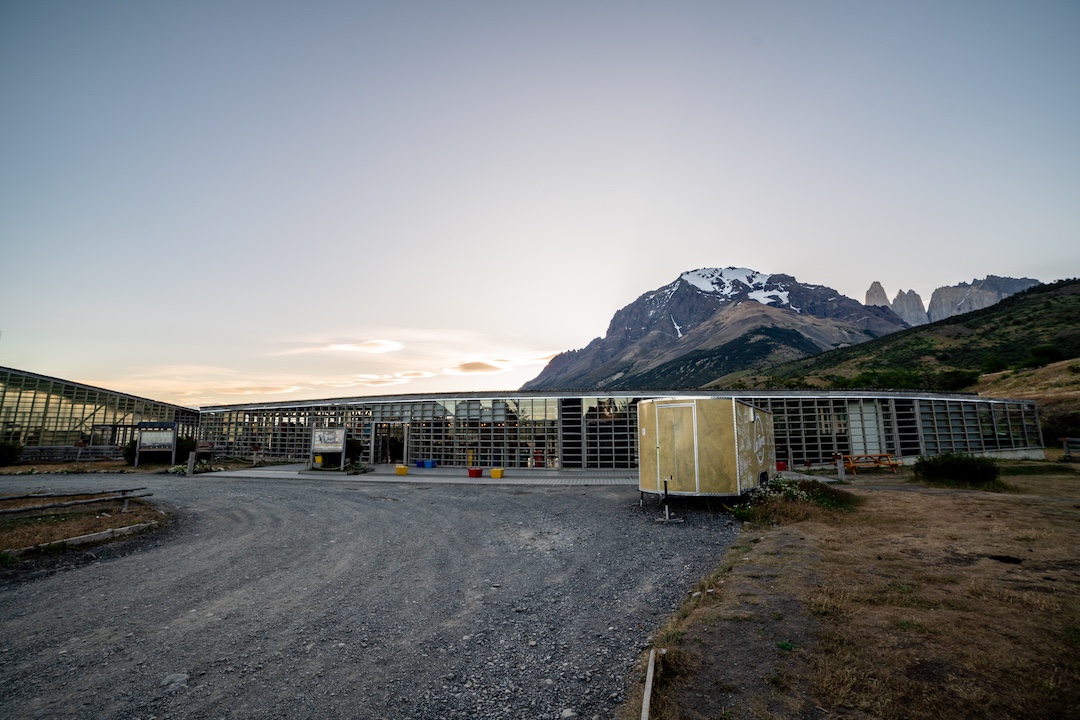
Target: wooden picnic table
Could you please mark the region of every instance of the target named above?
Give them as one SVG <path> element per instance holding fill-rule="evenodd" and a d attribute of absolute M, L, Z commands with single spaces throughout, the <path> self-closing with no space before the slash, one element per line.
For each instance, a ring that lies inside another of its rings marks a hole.
<path fill-rule="evenodd" d="M 890 454 L 884 453 L 878 454 L 855 454 L 843 456 L 845 470 L 850 470 L 853 474 L 857 475 L 857 468 L 870 468 L 889 467 L 895 475 L 897 467 L 902 464 Z"/>

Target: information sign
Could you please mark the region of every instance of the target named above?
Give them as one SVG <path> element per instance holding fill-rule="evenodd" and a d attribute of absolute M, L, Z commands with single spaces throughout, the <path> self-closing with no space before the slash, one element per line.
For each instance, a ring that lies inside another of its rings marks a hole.
<path fill-rule="evenodd" d="M 345 448 L 346 432 L 346 428 L 325 428 L 313 430 L 312 449 L 312 453 L 331 453 L 344 452 Z"/>

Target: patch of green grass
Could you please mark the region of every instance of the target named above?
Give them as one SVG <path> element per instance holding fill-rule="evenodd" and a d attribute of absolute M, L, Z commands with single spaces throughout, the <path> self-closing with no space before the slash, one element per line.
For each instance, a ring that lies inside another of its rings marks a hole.
<path fill-rule="evenodd" d="M 918 622 L 906 620 L 898 620 L 893 623 L 899 629 L 906 632 L 911 632 L 930 633 L 930 630 L 924 625 Z"/>
<path fill-rule="evenodd" d="M 911 584 L 904 583 L 896 581 L 892 581 L 886 585 L 886 590 L 889 592 L 893 592 L 904 595 L 915 593 L 915 587 Z"/>
<path fill-rule="evenodd" d="M 676 644 L 682 641 L 684 633 L 681 629 L 672 629 L 664 632 L 657 638 L 660 644 Z M 657 643 L 653 642 L 655 646 Z"/>
<path fill-rule="evenodd" d="M 766 683 L 776 688 L 781 689 L 785 687 L 787 683 L 785 675 L 778 669 L 765 678 Z"/>
<path fill-rule="evenodd" d="M 1073 626 L 1065 627 L 1064 636 L 1064 644 L 1068 647 L 1076 649 L 1080 649 L 1080 627 Z"/>

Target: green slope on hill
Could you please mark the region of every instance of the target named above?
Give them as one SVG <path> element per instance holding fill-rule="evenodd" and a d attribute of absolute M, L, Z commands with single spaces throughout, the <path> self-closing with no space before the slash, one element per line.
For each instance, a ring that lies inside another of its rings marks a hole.
<path fill-rule="evenodd" d="M 958 390 L 974 385 L 981 373 L 1040 366 L 1057 361 L 1080 357 L 1080 280 L 1072 279 L 1039 286 L 1010 297 L 991 307 L 896 333 L 861 344 L 774 366 L 751 378 L 744 373 L 727 375 L 709 383 L 709 387 L 747 386 L 765 388 L 790 387 L 879 388 L 945 390 Z"/>
<path fill-rule="evenodd" d="M 772 327 L 763 327 L 747 333 L 734 340 L 711 349 L 693 351 L 649 370 L 612 383 L 608 387 L 615 389 L 659 388 L 670 389 L 686 389 L 699 388 L 712 379 L 740 369 L 764 367 L 776 362 L 819 352 L 819 348 L 807 338 L 795 330 Z"/>

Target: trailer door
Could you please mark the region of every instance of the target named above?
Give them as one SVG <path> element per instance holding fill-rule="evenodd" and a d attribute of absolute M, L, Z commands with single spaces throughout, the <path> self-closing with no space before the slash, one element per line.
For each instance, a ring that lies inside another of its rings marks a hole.
<path fill-rule="evenodd" d="M 664 488 L 664 480 L 668 481 L 668 491 L 675 493 L 699 493 L 697 453 L 696 410 L 694 403 L 656 404 L 657 415 L 658 489 L 662 492 Z"/>

